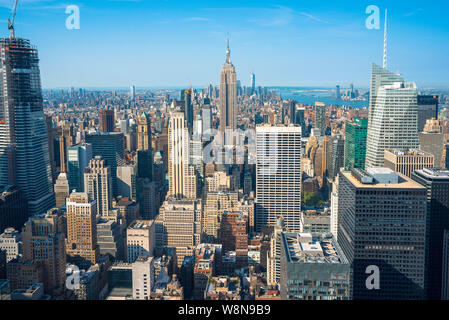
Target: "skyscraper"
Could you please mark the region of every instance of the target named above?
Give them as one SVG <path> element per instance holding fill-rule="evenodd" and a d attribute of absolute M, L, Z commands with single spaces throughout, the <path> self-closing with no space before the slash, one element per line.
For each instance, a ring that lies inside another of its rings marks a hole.
<path fill-rule="evenodd" d="M 301 128 L 296 126 L 283 127 L 265 126 L 256 127 L 257 145 L 256 188 L 257 203 L 256 210 L 256 229 L 259 233 L 262 227 L 271 226 L 275 226 L 277 218 L 282 216 L 285 221 L 285 225 L 292 231 L 300 231 L 301 203 Z"/>
<path fill-rule="evenodd" d="M 54 189 L 56 201 L 56 207 L 60 207 L 65 205 L 66 201 L 66 199 L 69 195 L 70 191 L 69 188 L 69 184 L 66 173 L 60 173 L 54 185 Z"/>
<path fill-rule="evenodd" d="M 92 145 L 87 143 L 81 143 L 70 147 L 69 146 L 67 151 L 68 155 L 68 177 L 70 192 L 74 190 L 78 192 L 84 192 L 84 172 L 89 163 L 92 158 Z"/>
<path fill-rule="evenodd" d="M 97 244 L 96 215 L 97 211 L 96 207 L 97 203 L 95 200 L 89 200 L 89 197 L 87 193 L 72 193 L 67 200 L 67 254 L 76 265 L 82 268 L 87 268 L 98 261 L 99 255 L 99 248 Z"/>
<path fill-rule="evenodd" d="M 113 132 L 115 127 L 114 110 L 103 109 L 99 111 L 99 126 L 100 132 L 104 133 L 109 132 Z"/>
<path fill-rule="evenodd" d="M 427 120 L 432 119 L 438 119 L 438 113 L 439 97 L 435 95 L 418 95 L 418 132 L 422 132 L 426 124 Z"/>
<path fill-rule="evenodd" d="M 383 167 L 385 149 L 415 149 L 419 148 L 418 133 L 417 87 L 415 83 L 395 82 L 394 84 L 380 86 L 376 91 L 375 104 L 370 106 L 367 143 L 366 168 L 379 167 Z"/>
<path fill-rule="evenodd" d="M 193 130 L 193 114 L 192 95 L 192 90 L 190 89 L 186 89 L 185 92 L 184 96 L 185 102 L 184 109 L 185 119 L 187 123 L 187 126 L 189 130 L 189 132 L 192 132 Z"/>
<path fill-rule="evenodd" d="M 55 203 L 53 192 L 52 180 L 48 141 L 41 88 L 38 53 L 37 49 L 30 44 L 29 40 L 12 37 L 0 39 L 0 48 L 2 63 L 0 69 L 2 90 L 1 95 L 2 104 L 0 108 L 0 185 L 16 185 L 24 191 L 28 201 L 30 215 L 40 214 L 53 207 Z"/>
<path fill-rule="evenodd" d="M 143 114 L 137 119 L 137 157 L 138 173 L 138 177 L 151 180 L 153 179 L 153 152 L 152 148 L 151 125 L 151 119 L 149 115 L 145 113 L 141 113 Z"/>
<path fill-rule="evenodd" d="M 186 122 L 183 113 L 178 112 L 171 114 L 168 133 L 169 136 L 168 147 L 169 156 L 168 163 L 169 189 L 168 195 L 176 197 L 186 197 L 186 180 L 188 175 L 189 157 L 189 136 L 188 129 L 186 126 Z"/>
<path fill-rule="evenodd" d="M 339 176 L 338 195 L 338 242 L 353 269 L 351 278 L 353 296 L 354 300 L 365 299 L 399 299 L 416 300 L 425 298 L 425 277 L 426 265 L 425 261 L 426 243 L 426 189 L 418 183 L 387 168 L 373 168 L 366 171 L 359 169 L 341 172 Z M 379 281 L 379 289 L 371 289 L 367 286 L 368 278 L 372 272 L 372 268 L 378 269 Z"/>
<path fill-rule="evenodd" d="M 44 291 L 55 296 L 62 295 L 65 288 L 65 282 L 66 276 L 65 272 L 66 262 L 66 250 L 64 238 L 64 232 L 61 221 L 62 217 L 57 214 L 48 213 L 44 216 L 38 216 L 30 218 L 25 224 L 21 236 L 23 243 L 23 261 L 32 263 L 43 267 Z"/>
<path fill-rule="evenodd" d="M 255 74 L 253 73 L 251 73 L 251 95 L 253 95 L 254 94 L 256 90 L 256 86 L 255 81 L 256 81 L 255 76 Z"/>
<path fill-rule="evenodd" d="M 315 115 L 315 128 L 319 129 L 320 131 L 321 136 L 324 136 L 326 131 L 326 124 L 325 120 L 326 116 L 326 106 L 325 104 L 320 102 L 316 102 L 315 105 L 314 109 Z"/>
<path fill-rule="evenodd" d="M 345 141 L 344 137 L 338 134 L 333 136 L 329 140 L 329 148 L 327 153 L 328 159 L 327 158 L 328 172 L 328 177 L 332 182 L 336 177 L 343 166 L 344 168 Z"/>
<path fill-rule="evenodd" d="M 230 54 L 229 39 L 228 43 L 226 55 L 226 61 L 222 68 L 220 80 L 220 89 L 219 93 L 220 103 L 220 131 L 223 138 L 227 129 L 230 130 L 235 131 L 237 127 L 237 84 L 236 73 L 235 68 L 231 62 Z"/>
<path fill-rule="evenodd" d="M 442 259 L 444 243 L 444 236 L 445 230 L 449 230 L 449 171 L 430 168 L 423 168 L 425 169 L 415 171 L 412 175 L 412 179 L 426 188 L 427 192 L 427 248 L 428 252 L 427 257 L 427 268 L 428 284 L 427 299 L 437 300 L 441 299 L 442 289 L 443 260 Z"/>
<path fill-rule="evenodd" d="M 86 142 L 92 144 L 92 152 L 93 156 L 100 156 L 107 161 L 107 165 L 111 167 L 112 187 L 113 192 L 113 196 L 118 196 L 117 179 L 117 167 L 124 163 L 124 138 L 123 134 L 119 133 L 105 133 L 103 134 L 95 134 L 86 136 Z"/>
<path fill-rule="evenodd" d="M 356 168 L 365 169 L 366 151 L 366 144 L 368 125 L 368 119 L 354 118 L 353 122 L 346 122 L 345 131 L 345 168 L 347 169 Z"/>
<path fill-rule="evenodd" d="M 109 215 L 109 211 L 112 207 L 112 193 L 111 168 L 107 165 L 106 161 L 99 156 L 97 156 L 89 162 L 89 166 L 86 168 L 84 176 L 84 189 L 86 194 L 88 194 L 90 201 L 96 200 L 97 215 L 105 217 Z"/>

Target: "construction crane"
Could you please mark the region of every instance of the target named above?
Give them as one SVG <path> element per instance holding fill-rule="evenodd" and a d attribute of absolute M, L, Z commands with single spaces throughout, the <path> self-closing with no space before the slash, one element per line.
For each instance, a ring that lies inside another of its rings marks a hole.
<path fill-rule="evenodd" d="M 14 29 L 14 25 L 17 9 L 18 4 L 18 0 L 15 0 L 14 6 L 13 10 L 11 14 L 11 18 L 8 19 L 8 28 L 10 31 L 10 36 L 11 38 L 15 38 Z"/>

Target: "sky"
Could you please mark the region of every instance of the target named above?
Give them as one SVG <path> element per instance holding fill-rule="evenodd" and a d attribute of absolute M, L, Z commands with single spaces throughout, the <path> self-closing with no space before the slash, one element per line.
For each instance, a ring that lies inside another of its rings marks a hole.
<path fill-rule="evenodd" d="M 358 87 L 368 87 L 372 62 L 382 64 L 384 11 L 388 8 L 388 68 L 403 75 L 407 81 L 414 81 L 422 88 L 449 88 L 449 1 L 401 1 L 361 0 L 339 1 L 332 0 L 314 1 L 297 0 L 269 1 L 260 0 L 242 1 L 230 0 L 226 1 L 129 0 L 19 0 L 16 22 L 16 36 L 30 39 L 39 50 L 42 84 L 44 88 L 75 87 L 128 87 L 132 84 L 138 87 L 197 87 L 219 83 L 220 70 L 225 60 L 226 38 L 230 37 L 232 61 L 242 85 L 249 85 L 251 72 L 256 73 L 256 84 L 263 86 L 324 86 L 333 87 L 338 84 L 345 88 L 352 82 Z M 77 5 L 80 10 L 80 30 L 66 29 L 67 5 Z M 14 0 L 0 0 L 0 28 L 4 37 L 8 35 L 7 22 Z M 368 29 L 365 22 L 369 16 L 365 9 L 370 5 L 376 5 L 381 11 L 380 30 Z"/>

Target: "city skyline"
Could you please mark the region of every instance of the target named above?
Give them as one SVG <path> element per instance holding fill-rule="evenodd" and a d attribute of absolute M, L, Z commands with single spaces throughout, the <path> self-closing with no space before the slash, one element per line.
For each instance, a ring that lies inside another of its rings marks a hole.
<path fill-rule="evenodd" d="M 43 88 L 72 87 L 127 87 L 131 84 L 141 87 L 154 87 L 203 86 L 209 83 L 218 84 L 219 78 L 215 71 L 222 59 L 226 44 L 226 37 L 230 36 L 234 63 L 242 85 L 249 86 L 252 71 L 257 75 L 256 85 L 269 86 L 320 86 L 333 87 L 337 84 L 367 87 L 370 80 L 366 75 L 372 63 L 382 63 L 384 9 L 389 9 L 388 30 L 388 69 L 418 80 L 417 87 L 448 87 L 445 76 L 449 70 L 449 63 L 443 54 L 449 49 L 446 40 L 449 30 L 444 21 L 445 4 L 440 3 L 437 11 L 431 3 L 420 3 L 413 1 L 385 5 L 385 0 L 374 3 L 380 10 L 380 30 L 368 30 L 364 24 L 369 15 L 365 13 L 368 3 L 351 1 L 340 4 L 293 4 L 281 1 L 275 4 L 261 3 L 250 5 L 229 1 L 224 9 L 218 2 L 209 2 L 206 9 L 197 0 L 186 5 L 177 1 L 95 1 L 95 4 L 77 0 L 80 11 L 80 30 L 66 30 L 65 22 L 69 14 L 64 13 L 67 5 L 48 0 L 20 2 L 16 24 L 16 35 L 32 39 L 40 49 Z M 6 30 L 6 21 L 10 14 L 11 1 L 0 1 L 0 14 Z"/>

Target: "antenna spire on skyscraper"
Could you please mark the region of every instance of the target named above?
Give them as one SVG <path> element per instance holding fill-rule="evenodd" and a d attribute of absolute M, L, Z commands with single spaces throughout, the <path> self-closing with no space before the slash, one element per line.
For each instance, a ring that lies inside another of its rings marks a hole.
<path fill-rule="evenodd" d="M 231 63 L 230 56 L 230 47 L 229 36 L 227 39 L 227 44 L 226 59 L 226 63 L 230 64 Z"/>
<path fill-rule="evenodd" d="M 384 41 L 383 58 L 383 68 L 386 69 L 387 67 L 387 8 L 385 11 L 385 19 L 384 36 Z"/>

